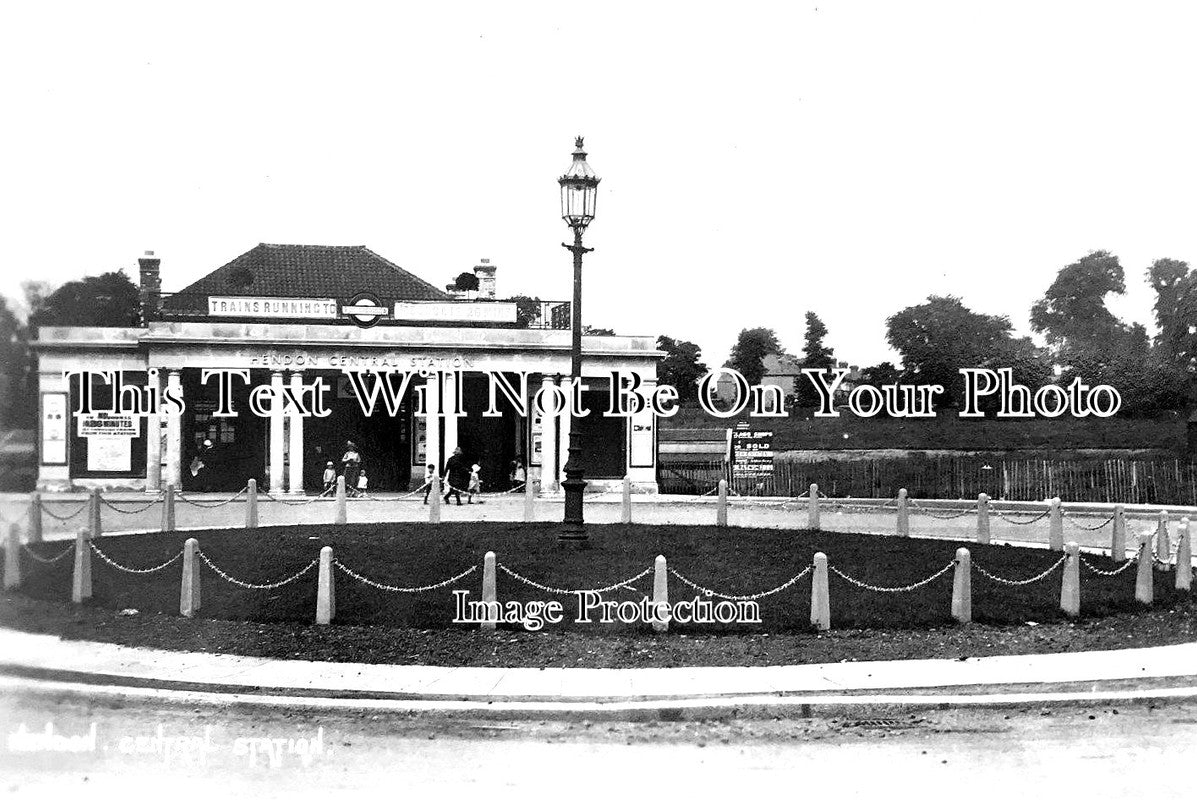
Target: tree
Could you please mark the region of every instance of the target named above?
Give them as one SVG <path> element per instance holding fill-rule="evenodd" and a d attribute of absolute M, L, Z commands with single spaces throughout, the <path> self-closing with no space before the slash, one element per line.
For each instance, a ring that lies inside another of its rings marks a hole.
<path fill-rule="evenodd" d="M 455 279 L 454 283 L 449 286 L 450 290 L 463 291 L 476 291 L 479 287 L 479 280 L 476 274 L 469 272 L 461 272 Z"/>
<path fill-rule="evenodd" d="M 802 364 L 802 368 L 824 370 L 834 368 L 835 362 L 833 350 L 823 343 L 829 330 L 815 312 L 807 311 L 805 317 L 806 326 Z M 810 408 L 819 405 L 819 393 L 809 379 L 801 377 L 796 379 L 795 404 L 804 408 Z"/>
<path fill-rule="evenodd" d="M 582 335 L 587 336 L 612 336 L 617 335 L 613 329 L 601 327 L 596 327 L 588 325 L 582 325 Z"/>
<path fill-rule="evenodd" d="M 665 357 L 658 365 L 658 383 L 673 386 L 677 391 L 680 405 L 697 401 L 697 383 L 707 373 L 708 368 L 701 360 L 701 349 L 695 343 L 662 335 L 657 340 L 658 348 L 666 353 Z"/>
<path fill-rule="evenodd" d="M 1170 259 L 1158 259 L 1148 271 L 1148 279 L 1156 295 L 1154 310 L 1158 332 L 1155 342 L 1159 364 L 1192 400 L 1197 389 L 1197 270 L 1190 270 L 1187 263 Z"/>
<path fill-rule="evenodd" d="M 771 329 L 760 327 L 741 331 L 725 366 L 735 369 L 752 385 L 757 385 L 762 381 L 765 371 L 763 360 L 766 355 L 781 352 L 781 347 L 775 332 Z"/>
<path fill-rule="evenodd" d="M 38 304 L 31 308 L 28 323 L 30 327 L 43 326 L 114 327 L 134 327 L 140 323 L 140 291 L 122 269 L 65 283 L 47 296 L 30 298 Z"/>
<path fill-rule="evenodd" d="M 944 386 L 944 393 L 938 397 L 938 407 L 954 407 L 959 405 L 963 384 L 958 370 L 964 368 L 1012 368 L 1015 381 L 1035 386 L 1050 378 L 1051 370 L 1039 351 L 1028 338 L 1015 339 L 1012 335 L 1012 325 L 1008 317 L 981 314 L 968 309 L 957 296 L 930 296 L 926 303 L 904 309 L 887 320 L 887 341 L 902 356 L 903 382 L 915 384 L 938 384 Z"/>
<path fill-rule="evenodd" d="M 524 329 L 540 322 L 542 304 L 540 299 L 523 295 L 519 295 L 507 299 L 505 302 L 515 302 L 517 307 L 517 324 Z"/>
<path fill-rule="evenodd" d="M 29 343 L 28 330 L 11 310 L 7 299 L 0 295 L 0 425 L 7 429 L 33 427 L 36 423 L 36 388 L 34 384 L 34 361 Z"/>
<path fill-rule="evenodd" d="M 1115 341 L 1130 333 L 1130 329 L 1109 311 L 1105 304 L 1107 295 L 1125 293 L 1125 275 L 1117 257 L 1106 251 L 1096 251 L 1061 269 L 1043 297 L 1034 303 L 1031 310 L 1031 325 L 1035 332 L 1044 334 L 1055 359 L 1065 373 L 1073 372 L 1083 363 L 1092 364 L 1096 355 Z"/>

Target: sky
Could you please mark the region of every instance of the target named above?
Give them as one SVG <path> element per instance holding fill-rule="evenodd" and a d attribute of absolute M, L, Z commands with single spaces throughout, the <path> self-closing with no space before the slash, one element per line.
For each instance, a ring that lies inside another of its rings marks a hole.
<path fill-rule="evenodd" d="M 1150 325 L 1152 297 L 1143 275 L 1156 257 L 1197 262 L 1197 3 L 1039 2 L 600 3 L 5 3 L 0 9 L 0 245 L 0 293 L 18 297 L 22 280 L 61 282 L 122 267 L 136 279 L 136 257 L 146 249 L 161 256 L 164 290 L 178 290 L 259 243 L 364 245 L 439 286 L 488 257 L 497 267 L 499 294 L 568 299 L 572 267 L 556 181 L 570 162 L 574 136 L 582 134 L 600 183 L 597 218 L 586 233 L 584 321 L 625 334 L 665 334 L 699 343 L 710 366 L 721 364 L 742 327 L 771 326 L 791 353 L 801 351 L 806 310 L 821 315 L 838 358 L 863 366 L 896 358 L 885 342 L 885 318 L 934 294 L 955 294 L 977 312 L 1008 315 L 1020 333 L 1029 333 L 1028 312 L 1061 268 L 1097 248 L 1117 253 L 1127 273 L 1128 292 L 1109 304 L 1119 316 Z"/>

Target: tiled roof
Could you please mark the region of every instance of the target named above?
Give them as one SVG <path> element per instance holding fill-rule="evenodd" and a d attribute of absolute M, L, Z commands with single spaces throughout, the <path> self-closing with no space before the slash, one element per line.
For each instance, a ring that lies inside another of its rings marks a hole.
<path fill-rule="evenodd" d="M 268 244 L 262 243 L 165 300 L 163 307 L 183 309 L 195 304 L 196 299 L 206 296 L 254 296 L 346 299 L 361 291 L 372 292 L 384 302 L 399 300 L 449 300 L 447 294 L 363 246 L 329 246 Z"/>

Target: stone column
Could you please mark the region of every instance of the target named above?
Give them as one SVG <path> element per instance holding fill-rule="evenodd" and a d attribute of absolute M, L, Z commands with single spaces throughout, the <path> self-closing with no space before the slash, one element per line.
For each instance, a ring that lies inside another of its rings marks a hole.
<path fill-rule="evenodd" d="M 541 429 L 541 492 L 548 492 L 553 490 L 557 479 L 557 457 L 556 418 L 552 415 L 545 415 L 540 419 Z M 551 376 L 544 375 L 541 382 L 541 392 L 546 401 L 553 389 L 553 380 Z"/>
<path fill-rule="evenodd" d="M 440 450 L 440 399 L 438 383 L 434 375 L 429 375 L 425 385 L 424 409 L 427 413 L 425 429 L 426 441 L 426 462 L 435 465 L 438 474 L 443 474 L 444 464 Z M 421 473 L 427 471 L 422 468 Z"/>
<path fill-rule="evenodd" d="M 568 453 L 570 433 L 573 422 L 571 411 L 569 405 L 570 395 L 569 390 L 570 386 L 569 377 L 565 376 L 561 380 L 560 387 L 563 391 L 567 400 L 567 407 L 558 418 L 558 444 L 557 479 L 558 483 L 565 479 L 564 467 L 569 457 Z"/>
<path fill-rule="evenodd" d="M 181 415 L 172 409 L 166 415 L 166 465 L 165 474 L 161 476 L 161 481 L 181 489 L 182 484 L 182 446 Z M 172 369 L 167 372 L 167 389 L 178 397 L 182 397 L 181 378 L 181 370 Z"/>
<path fill-rule="evenodd" d="M 161 476 L 162 459 L 161 450 L 162 439 L 161 430 L 161 416 L 157 413 L 145 415 L 146 434 L 146 472 L 145 491 L 150 492 L 156 492 L 162 487 Z M 147 373 L 147 383 L 152 389 L 160 389 L 160 378 L 158 374 Z"/>
<path fill-rule="evenodd" d="M 458 419 L 456 415 L 462 410 L 456 407 L 457 387 L 456 375 L 452 372 L 444 372 L 444 395 L 442 399 L 445 413 L 444 422 L 444 448 L 446 460 L 458 445 Z"/>
<path fill-rule="evenodd" d="M 304 489 L 303 485 L 304 463 L 304 448 L 303 441 L 304 419 L 298 407 L 294 404 L 290 404 L 288 419 L 288 456 L 289 460 L 288 481 L 288 494 L 302 494 Z M 290 377 L 290 387 L 295 397 L 302 398 L 303 384 L 302 373 L 293 370 Z"/>
<path fill-rule="evenodd" d="M 269 422 L 268 491 L 279 494 L 284 488 L 284 412 L 282 399 L 284 383 L 282 371 L 271 371 L 271 381 L 272 395 Z"/>

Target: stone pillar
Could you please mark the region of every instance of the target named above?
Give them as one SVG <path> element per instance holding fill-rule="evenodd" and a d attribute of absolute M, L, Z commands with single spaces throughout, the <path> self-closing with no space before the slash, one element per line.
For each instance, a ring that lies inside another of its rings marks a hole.
<path fill-rule="evenodd" d="M 570 434 L 573 422 L 571 410 L 568 402 L 570 397 L 569 390 L 569 377 L 563 377 L 560 387 L 565 393 L 567 404 L 565 409 L 558 418 L 558 453 L 556 479 L 558 484 L 565 479 L 564 467 L 569 457 L 568 451 Z"/>
<path fill-rule="evenodd" d="M 554 491 L 558 480 L 558 471 L 557 416 L 549 414 L 541 418 L 542 437 L 541 442 L 541 493 Z M 545 375 L 542 379 L 541 390 L 546 399 L 553 390 L 553 377 Z"/>
<path fill-rule="evenodd" d="M 182 487 L 182 422 L 181 415 L 172 409 L 166 413 L 166 465 L 165 472 L 160 478 L 161 483 L 172 484 L 176 487 Z M 181 371 L 177 369 L 170 369 L 167 374 L 167 390 L 174 392 L 175 396 L 182 397 L 181 376 Z"/>
<path fill-rule="evenodd" d="M 156 492 L 161 488 L 162 458 L 161 450 L 162 436 L 161 416 L 157 414 L 147 414 L 145 418 L 146 432 L 146 474 L 145 491 L 150 492 Z M 157 373 L 147 373 L 147 382 L 150 387 L 159 388 L 160 379 Z"/>
<path fill-rule="evenodd" d="M 282 400 L 284 383 L 282 371 L 271 371 L 270 383 L 272 391 L 269 422 L 268 491 L 274 493 L 281 493 L 284 488 L 284 417 Z"/>
<path fill-rule="evenodd" d="M 288 478 L 288 494 L 302 494 L 304 489 L 303 485 L 304 463 L 304 449 L 303 440 L 304 420 L 299 408 L 294 404 L 290 404 L 288 420 L 288 457 L 289 461 Z M 292 372 L 290 378 L 290 386 L 293 394 L 298 398 L 302 397 L 303 381 L 301 372 Z"/>
<path fill-rule="evenodd" d="M 445 372 L 442 402 L 445 413 L 444 420 L 444 453 L 446 461 L 458 445 L 458 419 L 457 415 L 461 410 L 456 407 L 457 387 L 456 375 L 452 372 Z"/>
<path fill-rule="evenodd" d="M 426 463 L 434 464 L 438 475 L 443 473 L 444 463 L 440 449 L 440 396 L 438 383 L 435 379 L 435 375 L 429 375 L 425 385 L 424 408 L 426 415 L 425 433 L 426 437 Z"/>

